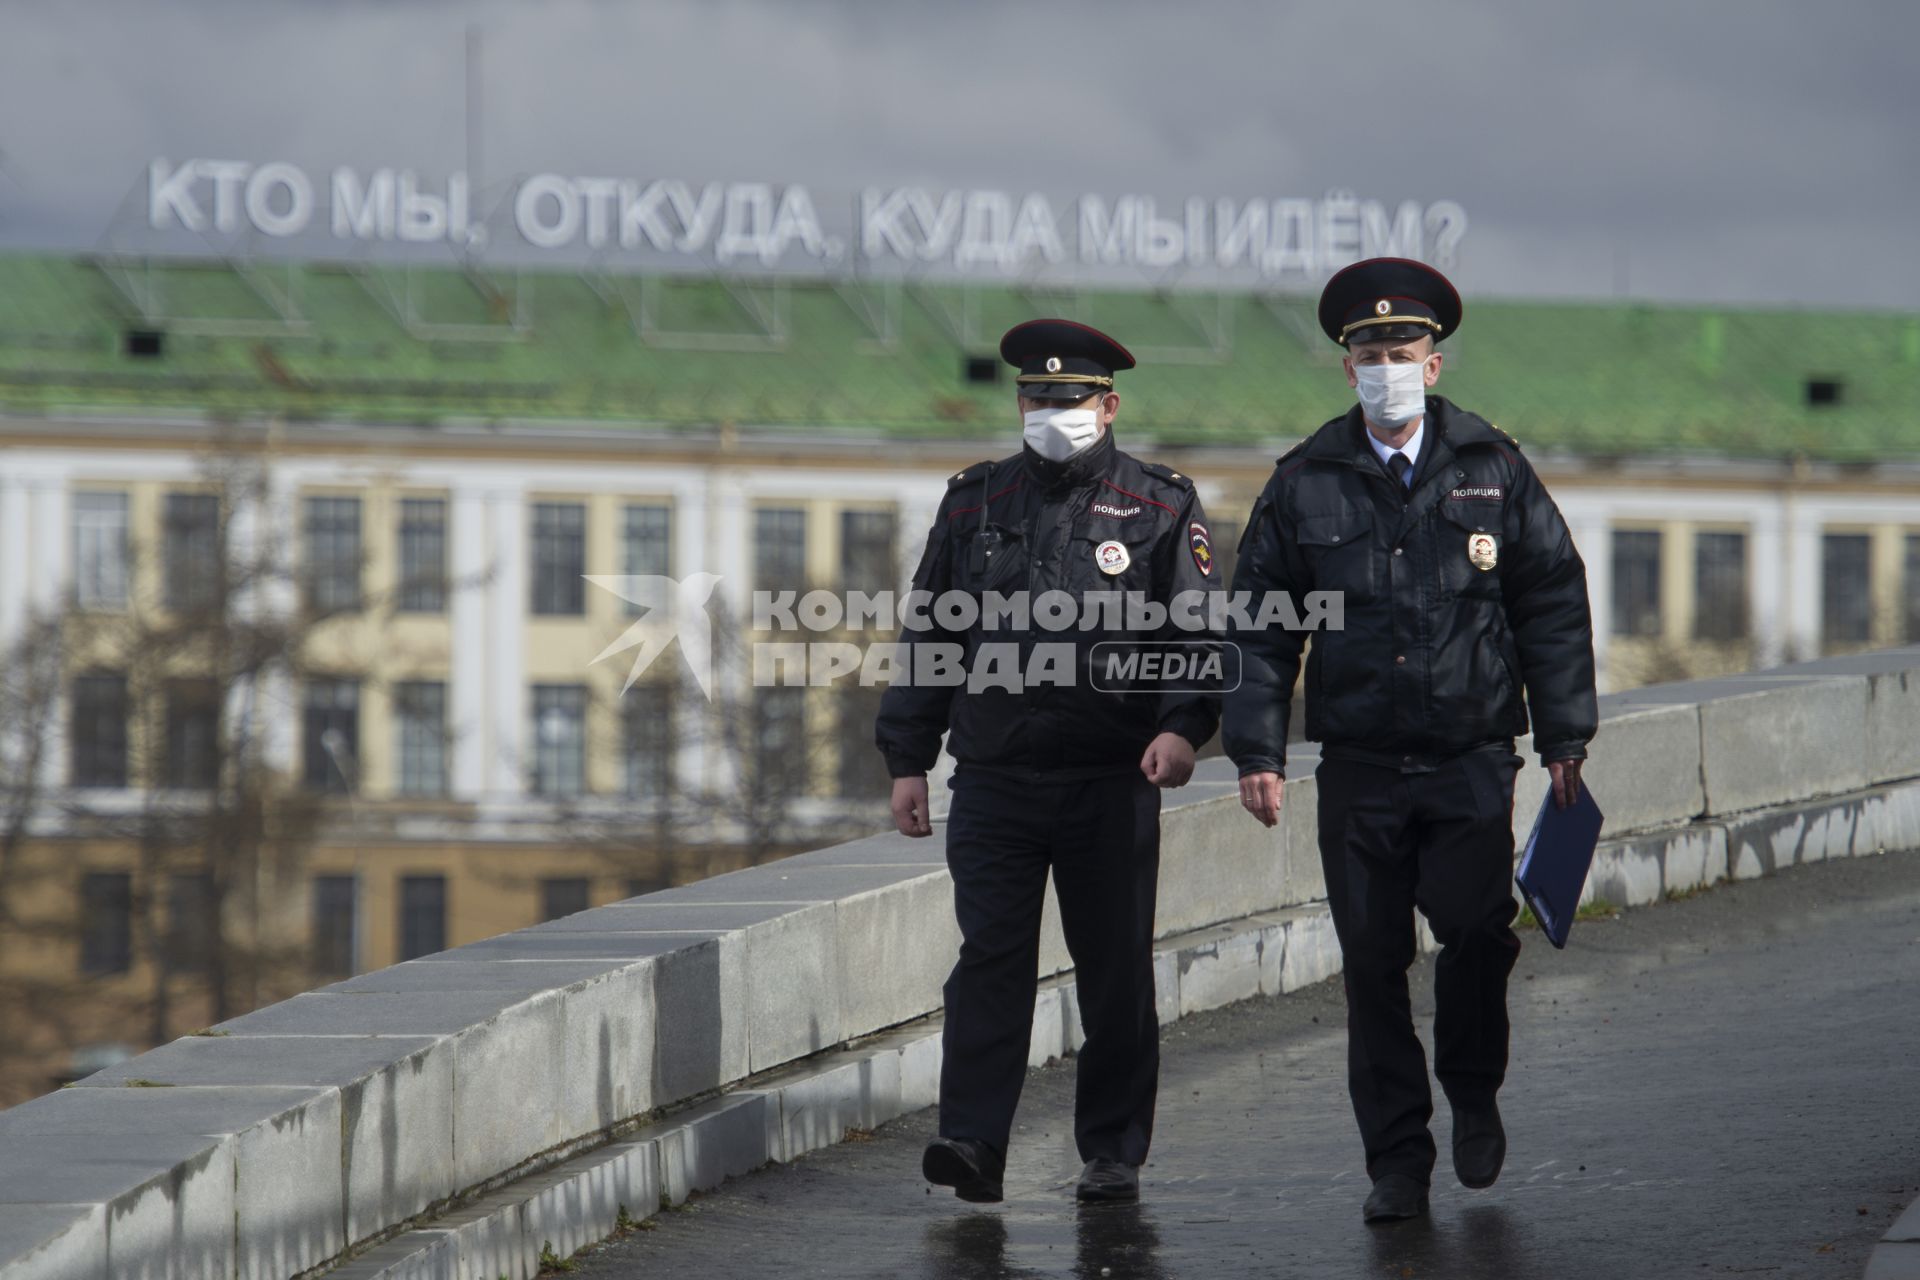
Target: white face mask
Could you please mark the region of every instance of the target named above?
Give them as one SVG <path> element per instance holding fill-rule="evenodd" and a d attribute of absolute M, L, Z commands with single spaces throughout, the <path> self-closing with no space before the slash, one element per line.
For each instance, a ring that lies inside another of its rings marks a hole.
<path fill-rule="evenodd" d="M 1381 427 L 1396 428 L 1424 415 L 1426 407 L 1425 363 L 1408 363 L 1355 365 L 1357 397 L 1368 420 Z"/>
<path fill-rule="evenodd" d="M 1097 441 L 1101 431 L 1098 412 L 1093 408 L 1036 409 L 1024 414 L 1024 439 L 1040 456 L 1056 462 L 1064 461 Z"/>

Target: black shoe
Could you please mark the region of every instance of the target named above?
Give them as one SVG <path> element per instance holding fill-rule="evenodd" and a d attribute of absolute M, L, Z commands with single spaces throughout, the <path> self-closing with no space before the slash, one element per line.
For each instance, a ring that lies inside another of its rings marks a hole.
<path fill-rule="evenodd" d="M 941 1137 L 929 1144 L 923 1155 L 923 1175 L 930 1184 L 953 1187 L 957 1198 L 974 1203 L 997 1203 L 1003 1200 L 1004 1157 L 986 1143 L 974 1140 Z"/>
<path fill-rule="evenodd" d="M 1369 1224 L 1410 1219 L 1424 1215 L 1428 1212 L 1428 1187 L 1406 1174 L 1386 1174 L 1376 1181 L 1363 1209 L 1363 1220 Z"/>
<path fill-rule="evenodd" d="M 1109 1157 L 1096 1157 L 1086 1163 L 1076 1188 L 1077 1199 L 1084 1202 L 1104 1202 L 1137 1201 L 1139 1197 L 1139 1168 Z"/>
<path fill-rule="evenodd" d="M 1495 1183 L 1501 1171 L 1506 1151 L 1506 1138 L 1497 1104 L 1490 1100 L 1482 1106 L 1456 1106 L 1453 1111 L 1453 1161 L 1458 1180 L 1470 1189 L 1483 1189 Z"/>

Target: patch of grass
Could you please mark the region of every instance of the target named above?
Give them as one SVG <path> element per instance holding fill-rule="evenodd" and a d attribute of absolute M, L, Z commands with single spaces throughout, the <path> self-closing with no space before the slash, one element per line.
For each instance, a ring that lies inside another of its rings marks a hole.
<path fill-rule="evenodd" d="M 570 1260 L 559 1258 L 554 1252 L 550 1241 L 544 1241 L 538 1260 L 540 1275 L 568 1273 L 575 1270 L 575 1264 Z"/>
<path fill-rule="evenodd" d="M 874 1138 L 874 1132 L 870 1129 L 854 1126 L 846 1129 L 844 1135 L 844 1141 L 858 1143 L 871 1142 Z"/>
<path fill-rule="evenodd" d="M 616 1219 L 614 1239 L 619 1239 L 637 1232 L 659 1230 L 659 1224 L 651 1219 L 635 1220 L 625 1205 L 621 1205 Z"/>
<path fill-rule="evenodd" d="M 194 1037 L 227 1037 L 231 1035 L 230 1031 L 220 1030 L 209 1027 L 193 1031 L 187 1034 Z"/>
<path fill-rule="evenodd" d="M 1617 918 L 1621 912 L 1618 906 L 1604 899 L 1594 899 L 1580 906 L 1576 912 L 1575 921 L 1581 921 Z M 1530 907 L 1523 905 L 1512 926 L 1517 930 L 1540 928 L 1539 922 Z"/>
<path fill-rule="evenodd" d="M 174 1086 L 169 1083 L 140 1078 L 125 1080 L 123 1087 L 130 1088 L 169 1088 Z"/>

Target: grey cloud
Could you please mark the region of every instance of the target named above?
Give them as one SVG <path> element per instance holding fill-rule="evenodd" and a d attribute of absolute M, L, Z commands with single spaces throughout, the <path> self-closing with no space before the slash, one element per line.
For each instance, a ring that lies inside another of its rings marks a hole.
<path fill-rule="evenodd" d="M 470 21 L 484 32 L 483 172 L 494 179 L 531 171 L 804 181 L 824 194 L 902 182 L 1073 192 L 1315 196 L 1334 187 L 1391 200 L 1457 198 L 1471 214 L 1460 281 L 1474 292 L 1607 294 L 1623 257 L 1638 296 L 1910 307 L 1920 285 L 1909 212 L 1920 198 L 1919 98 L 1909 52 L 1920 38 L 1920 7 L 1880 0 L 1810 7 L 1799 0 L 1634 0 L 1573 6 L 1513 0 L 1374 0 L 1366 5 L 1199 0 L 1183 5 L 822 0 L 662 0 L 656 3 L 271 3 L 0 0 L 0 247 L 88 246 L 154 155 L 289 159 L 306 166 L 405 164 L 440 173 L 464 163 L 463 36 Z"/>

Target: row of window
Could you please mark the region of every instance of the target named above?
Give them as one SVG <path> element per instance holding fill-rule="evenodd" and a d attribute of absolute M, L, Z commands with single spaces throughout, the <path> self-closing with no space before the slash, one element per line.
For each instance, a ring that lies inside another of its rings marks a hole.
<path fill-rule="evenodd" d="M 352 612 L 362 607 L 364 551 L 362 500 L 352 496 L 309 496 L 303 500 L 300 529 L 302 581 L 308 607 L 319 613 Z M 217 495 L 171 492 L 164 497 L 161 546 L 163 600 L 168 608 L 187 610 L 214 606 L 224 585 L 224 538 Z M 130 529 L 127 493 L 84 491 L 73 496 L 75 602 L 83 608 L 107 610 L 125 607 L 129 586 Z M 583 502 L 532 503 L 530 515 L 530 611 L 539 616 L 582 615 L 585 609 L 587 507 Z M 441 498 L 402 498 L 398 522 L 399 581 L 394 605 L 400 612 L 437 613 L 446 609 L 448 586 L 447 503 Z M 840 515 L 840 587 L 847 590 L 879 591 L 897 585 L 897 518 L 892 510 L 849 510 Z M 763 507 L 754 512 L 754 583 L 763 590 L 797 589 L 807 585 L 807 513 L 801 508 Z M 633 575 L 671 575 L 672 512 L 666 505 L 634 503 L 621 508 L 621 573 Z"/>
<path fill-rule="evenodd" d="M 93 871 L 82 876 L 80 891 L 80 970 L 85 975 L 104 976 L 128 972 L 133 962 L 134 899 L 130 873 Z M 220 908 L 211 877 L 203 873 L 179 873 L 166 878 L 162 961 L 170 972 L 186 975 L 205 973 L 212 963 L 211 948 L 220 931 L 214 916 Z M 311 970 L 318 978 L 349 976 L 361 968 L 359 885 L 354 875 L 319 875 L 312 879 Z M 398 960 L 409 960 L 446 950 L 448 935 L 448 884 L 442 875 L 400 876 L 395 926 Z M 583 911 L 590 906 L 590 881 L 583 876 L 541 879 L 538 887 L 540 919 L 546 921 Z M 627 884 L 629 894 L 649 892 L 663 885 L 635 880 Z"/>
<path fill-rule="evenodd" d="M 1692 638 L 1705 641 L 1740 641 L 1749 637 L 1748 536 L 1738 531 L 1700 531 L 1693 534 L 1695 599 Z M 1872 640 L 1873 605 L 1870 534 L 1862 533 L 1825 533 L 1821 539 L 1821 639 L 1831 645 L 1864 644 Z M 1657 636 L 1662 634 L 1662 531 L 1620 529 L 1612 533 L 1612 633 L 1621 636 Z M 1907 534 L 1904 541 L 1902 637 L 1909 642 L 1920 641 L 1920 534 Z"/>
<path fill-rule="evenodd" d="M 129 720 L 133 710 L 125 675 L 92 671 L 74 678 L 71 685 L 70 782 L 78 787 L 124 787 L 130 785 Z M 315 678 L 304 683 L 300 768 L 307 787 L 341 794 L 359 789 L 362 682 L 349 678 Z M 588 686 L 577 684 L 535 684 L 531 690 L 529 788 L 537 796 L 570 797 L 588 793 Z M 394 766 L 393 791 L 403 797 L 429 798 L 447 795 L 449 743 L 446 684 L 439 681 L 401 681 L 392 686 Z M 169 681 L 163 690 L 160 786 L 207 789 L 219 781 L 219 706 L 212 685 L 198 681 Z M 804 688 L 773 687 L 756 690 L 742 742 L 757 786 L 782 794 L 808 791 Z M 642 683 L 621 696 L 623 794 L 635 799 L 659 799 L 671 793 L 676 740 L 672 689 Z M 870 738 L 879 690 L 849 686 L 838 699 L 839 794 L 853 797 L 883 794 L 886 775 Z"/>

